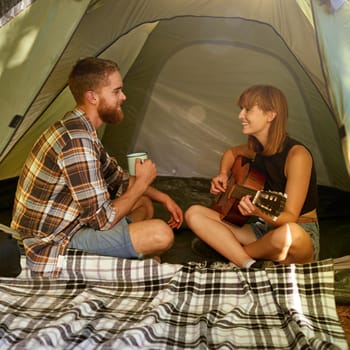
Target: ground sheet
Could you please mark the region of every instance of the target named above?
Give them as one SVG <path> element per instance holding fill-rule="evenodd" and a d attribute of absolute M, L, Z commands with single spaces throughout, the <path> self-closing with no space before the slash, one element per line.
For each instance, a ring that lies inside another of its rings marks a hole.
<path fill-rule="evenodd" d="M 160 263 L 150 259 L 142 261 L 100 257 L 71 250 L 60 278 L 56 279 L 33 277 L 23 262 L 23 271 L 18 278 L 0 278 L 0 349 L 199 349 L 348 349 L 347 343 L 336 312 L 334 293 L 334 273 L 332 260 L 324 260 L 316 263 L 301 265 L 277 266 L 263 270 L 239 269 L 232 267 L 212 268 L 199 263 L 178 264 Z"/>

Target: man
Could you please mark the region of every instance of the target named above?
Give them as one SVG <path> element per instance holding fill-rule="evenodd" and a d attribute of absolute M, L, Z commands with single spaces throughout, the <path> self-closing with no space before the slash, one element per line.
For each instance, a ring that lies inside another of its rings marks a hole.
<path fill-rule="evenodd" d="M 179 206 L 166 194 L 150 186 L 157 174 L 156 165 L 150 160 L 136 161 L 135 176 L 131 176 L 118 165 L 117 161 L 107 154 L 97 136 L 96 130 L 103 124 L 120 123 L 124 117 L 121 104 L 127 99 L 122 90 L 123 84 L 118 66 L 113 61 L 96 58 L 85 58 L 77 62 L 69 76 L 69 87 L 77 104 L 74 110 L 67 113 L 63 119 L 47 129 L 35 144 L 28 157 L 18 183 L 11 226 L 20 232 L 26 253 L 28 266 L 35 272 L 46 275 L 58 276 L 63 263 L 67 248 L 75 248 L 96 254 L 130 258 L 159 255 L 169 249 L 174 241 L 172 228 L 179 228 L 183 221 L 183 213 Z M 158 219 L 153 219 L 153 200 L 162 203 L 171 215 L 168 224 Z"/>

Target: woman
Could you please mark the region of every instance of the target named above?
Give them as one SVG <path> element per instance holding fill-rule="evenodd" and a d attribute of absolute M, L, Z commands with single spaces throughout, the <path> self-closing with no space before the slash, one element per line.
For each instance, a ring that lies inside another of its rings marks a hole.
<path fill-rule="evenodd" d="M 230 172 L 237 157 L 242 156 L 253 160 L 253 166 L 265 175 L 265 189 L 285 193 L 287 197 L 284 208 L 277 218 L 272 218 L 252 203 L 251 195 L 245 195 L 239 200 L 238 209 L 242 215 L 249 217 L 257 217 L 257 221 L 239 226 L 221 220 L 220 213 L 212 209 L 198 205 L 191 206 L 185 213 L 186 221 L 195 234 L 211 247 L 237 266 L 246 268 L 258 266 L 257 260 L 270 260 L 284 264 L 295 263 L 307 263 L 318 259 L 319 247 L 319 230 L 317 218 L 317 189 L 316 176 L 312 156 L 306 147 L 299 142 L 289 137 L 286 131 L 288 110 L 286 98 L 280 90 L 272 86 L 262 85 L 255 85 L 244 91 L 238 99 L 238 104 L 241 110 L 238 117 L 242 125 L 242 133 L 248 136 L 247 143 L 226 150 L 221 158 L 219 174 L 212 179 L 210 191 L 214 196 L 226 191 Z"/>

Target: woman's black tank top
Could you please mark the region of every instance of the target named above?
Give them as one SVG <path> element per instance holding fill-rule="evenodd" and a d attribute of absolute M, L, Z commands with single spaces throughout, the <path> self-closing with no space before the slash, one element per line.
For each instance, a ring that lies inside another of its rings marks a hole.
<path fill-rule="evenodd" d="M 287 137 L 284 144 L 282 152 L 269 156 L 265 156 L 257 152 L 253 165 L 255 168 L 266 176 L 264 189 L 284 193 L 287 179 L 284 173 L 285 164 L 287 156 L 291 148 L 296 145 L 301 145 L 305 146 L 301 143 L 289 137 Z M 308 212 L 316 208 L 318 203 L 317 185 L 317 181 L 315 167 L 313 161 L 309 186 L 306 198 L 302 209 L 300 215 Z"/>

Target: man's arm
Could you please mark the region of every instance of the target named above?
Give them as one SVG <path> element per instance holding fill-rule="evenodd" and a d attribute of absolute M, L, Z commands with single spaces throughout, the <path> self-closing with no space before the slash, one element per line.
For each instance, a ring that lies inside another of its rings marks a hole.
<path fill-rule="evenodd" d="M 180 228 L 183 222 L 183 211 L 175 201 L 167 194 L 149 185 L 145 191 L 144 191 L 143 195 L 145 195 L 153 201 L 160 203 L 166 208 L 170 215 L 170 220 L 169 218 L 168 223 L 171 228 Z M 130 176 L 129 181 L 129 188 L 132 188 L 137 180 L 137 177 L 133 176 Z"/>
<path fill-rule="evenodd" d="M 129 213 L 141 196 L 145 195 L 148 190 L 150 185 L 154 180 L 157 174 L 156 165 L 150 160 L 146 160 L 142 164 L 138 158 L 136 161 L 137 173 L 137 177 L 129 177 L 129 185 L 126 191 L 120 196 L 113 200 L 112 199 L 112 204 L 115 209 L 116 213 L 115 217 L 113 221 L 114 226 L 118 221 L 124 217 Z"/>
<path fill-rule="evenodd" d="M 160 203 L 166 208 L 170 215 L 170 219 L 168 220 L 168 224 L 173 228 L 180 228 L 183 222 L 183 212 L 182 210 L 174 200 L 167 194 L 156 189 L 156 188 L 149 186 L 145 192 L 145 195 L 149 197 L 152 201 L 155 201 Z"/>

